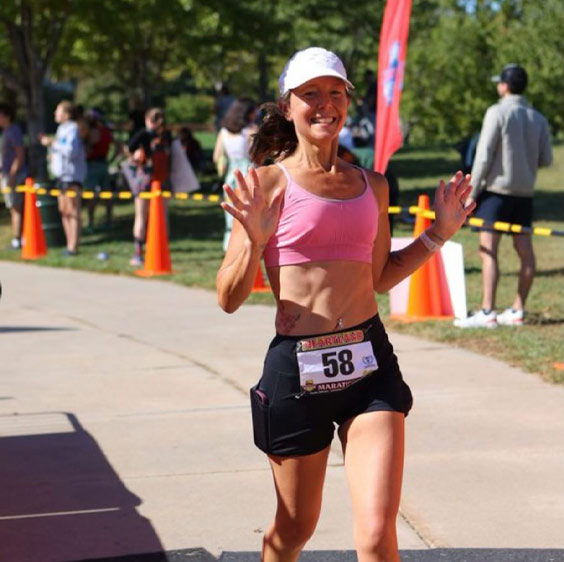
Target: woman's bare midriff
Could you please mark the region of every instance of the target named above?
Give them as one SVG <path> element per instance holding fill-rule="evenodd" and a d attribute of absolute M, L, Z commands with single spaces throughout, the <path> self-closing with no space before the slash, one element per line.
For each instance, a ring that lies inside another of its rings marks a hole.
<path fill-rule="evenodd" d="M 267 268 L 268 277 L 277 303 L 277 310 L 275 324 L 277 333 L 288 335 L 311 335 L 332 332 L 360 324 L 376 314 L 378 310 L 373 287 L 371 265 L 367 263 L 339 260 Z"/>

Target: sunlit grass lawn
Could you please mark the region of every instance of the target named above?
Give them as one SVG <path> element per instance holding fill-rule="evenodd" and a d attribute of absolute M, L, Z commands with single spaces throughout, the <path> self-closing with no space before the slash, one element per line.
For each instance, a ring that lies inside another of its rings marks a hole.
<path fill-rule="evenodd" d="M 563 238 L 534 236 L 538 270 L 528 302 L 526 324 L 520 328 L 501 327 L 496 330 L 462 330 L 454 328 L 449 321 L 432 321 L 407 324 L 388 318 L 388 296 L 379 295 L 380 308 L 389 330 L 448 343 L 495 357 L 556 382 L 562 382 L 562 372 L 553 366 L 563 360 L 563 283 L 564 279 Z M 182 285 L 214 289 L 216 273 L 222 258 L 223 214 L 216 202 L 171 201 L 169 205 L 170 240 L 173 274 L 164 278 Z M 35 263 L 58 267 L 66 267 L 114 274 L 133 275 L 133 268 L 128 263 L 133 251 L 132 234 L 133 207 L 131 203 L 115 203 L 113 228 L 83 235 L 79 255 L 71 259 L 60 256 L 60 248 L 51 248 L 47 256 Z M 458 167 L 458 154 L 450 148 L 440 149 L 404 149 L 396 155 L 391 165 L 400 182 L 400 205 L 415 205 L 420 193 L 432 194 L 439 178 L 449 176 Z M 564 147 L 561 143 L 555 150 L 555 165 L 539 173 L 535 202 L 535 225 L 564 231 Z M 481 296 L 481 269 L 477 249 L 477 234 L 465 227 L 453 238 L 464 246 L 468 309 L 473 310 L 479 307 Z M 518 262 L 509 237 L 504 236 L 500 250 L 501 275 L 496 306 L 501 309 L 511 305 L 517 284 Z M 20 253 L 7 249 L 9 242 L 8 214 L 4 211 L 0 215 L 0 259 L 21 261 Z M 396 223 L 394 236 L 411 236 L 412 224 Z M 248 302 L 275 304 L 271 294 L 253 294 Z M 108 253 L 108 260 L 97 259 L 100 252 Z M 98 214 L 100 222 L 104 214 L 101 203 Z"/>
<path fill-rule="evenodd" d="M 563 335 L 564 317 L 563 304 L 564 288 L 563 237 L 535 236 L 533 241 L 537 259 L 537 273 L 528 299 L 526 324 L 521 328 L 500 327 L 496 330 L 458 329 L 447 322 L 428 322 L 405 324 L 390 320 L 386 323 L 391 330 L 450 343 L 496 357 L 529 371 L 539 373 L 549 380 L 562 381 L 562 371 L 555 369 L 554 364 L 563 360 L 564 344 Z M 440 176 L 447 178 L 458 165 L 458 154 L 453 150 L 414 150 L 403 150 L 393 158 L 392 166 L 400 181 L 400 205 L 416 204 L 419 193 L 431 193 Z M 535 226 L 543 226 L 564 231 L 564 146 L 560 143 L 554 150 L 555 161 L 551 167 L 540 170 L 535 195 Z M 481 301 L 481 266 L 478 253 L 477 234 L 465 227 L 452 239 L 463 244 L 466 276 L 467 303 L 469 310 L 479 309 Z M 513 249 L 510 236 L 503 236 L 499 253 L 501 275 L 498 289 L 496 305 L 499 311 L 511 305 L 517 288 L 519 261 Z M 400 224 L 394 235 L 409 235 L 412 227 Z M 382 299 L 382 308 L 387 308 L 387 299 Z"/>

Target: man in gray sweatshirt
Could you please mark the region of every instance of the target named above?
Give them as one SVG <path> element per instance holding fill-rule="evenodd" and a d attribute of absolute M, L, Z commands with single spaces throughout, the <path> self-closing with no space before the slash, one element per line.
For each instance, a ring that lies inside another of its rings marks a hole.
<path fill-rule="evenodd" d="M 552 153 L 548 122 L 541 114 L 529 105 L 523 96 L 528 80 L 526 71 L 520 65 L 510 64 L 505 67 L 499 76 L 494 77 L 500 99 L 498 103 L 489 107 L 485 115 L 471 175 L 473 188 L 469 199 L 477 201 L 476 217 L 481 218 L 487 223 L 499 221 L 530 227 L 532 223 L 533 207 L 533 193 L 538 167 L 551 165 Z M 535 260 L 531 233 L 511 234 L 514 247 L 520 259 L 520 268 L 517 293 L 511 307 L 499 314 L 495 312 L 495 302 L 499 273 L 497 256 L 501 233 L 490 228 L 482 228 L 479 233 L 479 248 L 482 265 L 482 309 L 468 318 L 455 320 L 455 325 L 462 328 L 473 327 L 496 328 L 498 324 L 518 326 L 523 324 L 524 305 L 533 281 L 535 270 Z"/>

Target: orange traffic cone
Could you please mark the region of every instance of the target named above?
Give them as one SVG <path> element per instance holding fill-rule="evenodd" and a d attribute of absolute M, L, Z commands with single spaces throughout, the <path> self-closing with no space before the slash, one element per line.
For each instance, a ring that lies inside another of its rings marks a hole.
<path fill-rule="evenodd" d="M 411 275 L 406 316 L 406 320 L 411 321 L 452 318 L 454 314 L 443 264 L 440 252 L 437 252 L 422 266 Z M 416 219 L 413 236 L 416 238 L 431 225 L 431 219 L 423 216 L 424 212 L 418 212 Z M 418 207 L 423 211 L 430 210 L 429 198 L 427 194 L 418 197 Z"/>
<path fill-rule="evenodd" d="M 150 202 L 147 232 L 145 258 L 144 269 L 134 272 L 140 276 L 145 276 L 164 275 L 172 273 L 170 254 L 168 244 L 167 228 L 160 182 L 154 180 L 151 184 L 151 190 L 152 196 Z"/>
<path fill-rule="evenodd" d="M 254 284 L 251 293 L 263 292 L 270 292 L 270 287 L 266 285 L 263 277 L 261 264 L 259 264 L 255 278 Z"/>
<path fill-rule="evenodd" d="M 39 209 L 37 206 L 37 197 L 35 191 L 33 178 L 26 178 L 25 183 L 24 213 L 22 235 L 22 259 L 37 259 L 47 254 L 47 247 Z"/>

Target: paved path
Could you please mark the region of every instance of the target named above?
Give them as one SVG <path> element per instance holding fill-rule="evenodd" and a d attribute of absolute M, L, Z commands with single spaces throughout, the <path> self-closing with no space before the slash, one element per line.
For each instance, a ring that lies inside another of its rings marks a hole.
<path fill-rule="evenodd" d="M 262 306 L 243 306 L 235 315 L 226 315 L 216 306 L 215 294 L 159 281 L 100 275 L 14 263 L 0 263 L 3 294 L 0 305 L 0 556 L 2 562 L 63 562 L 88 559 L 139 561 L 243 562 L 257 560 L 262 531 L 271 519 L 274 502 L 271 478 L 264 457 L 252 444 L 247 388 L 257 379 L 268 342 L 272 336 L 273 308 Z M 563 543 L 564 389 L 477 354 L 392 333 L 391 338 L 416 401 L 407 423 L 407 453 L 404 489 L 398 527 L 403 561 L 480 561 L 545 562 L 564 559 Z M 302 561 L 353 561 L 350 510 L 340 452 L 335 443 L 330 460 L 321 521 Z"/>

